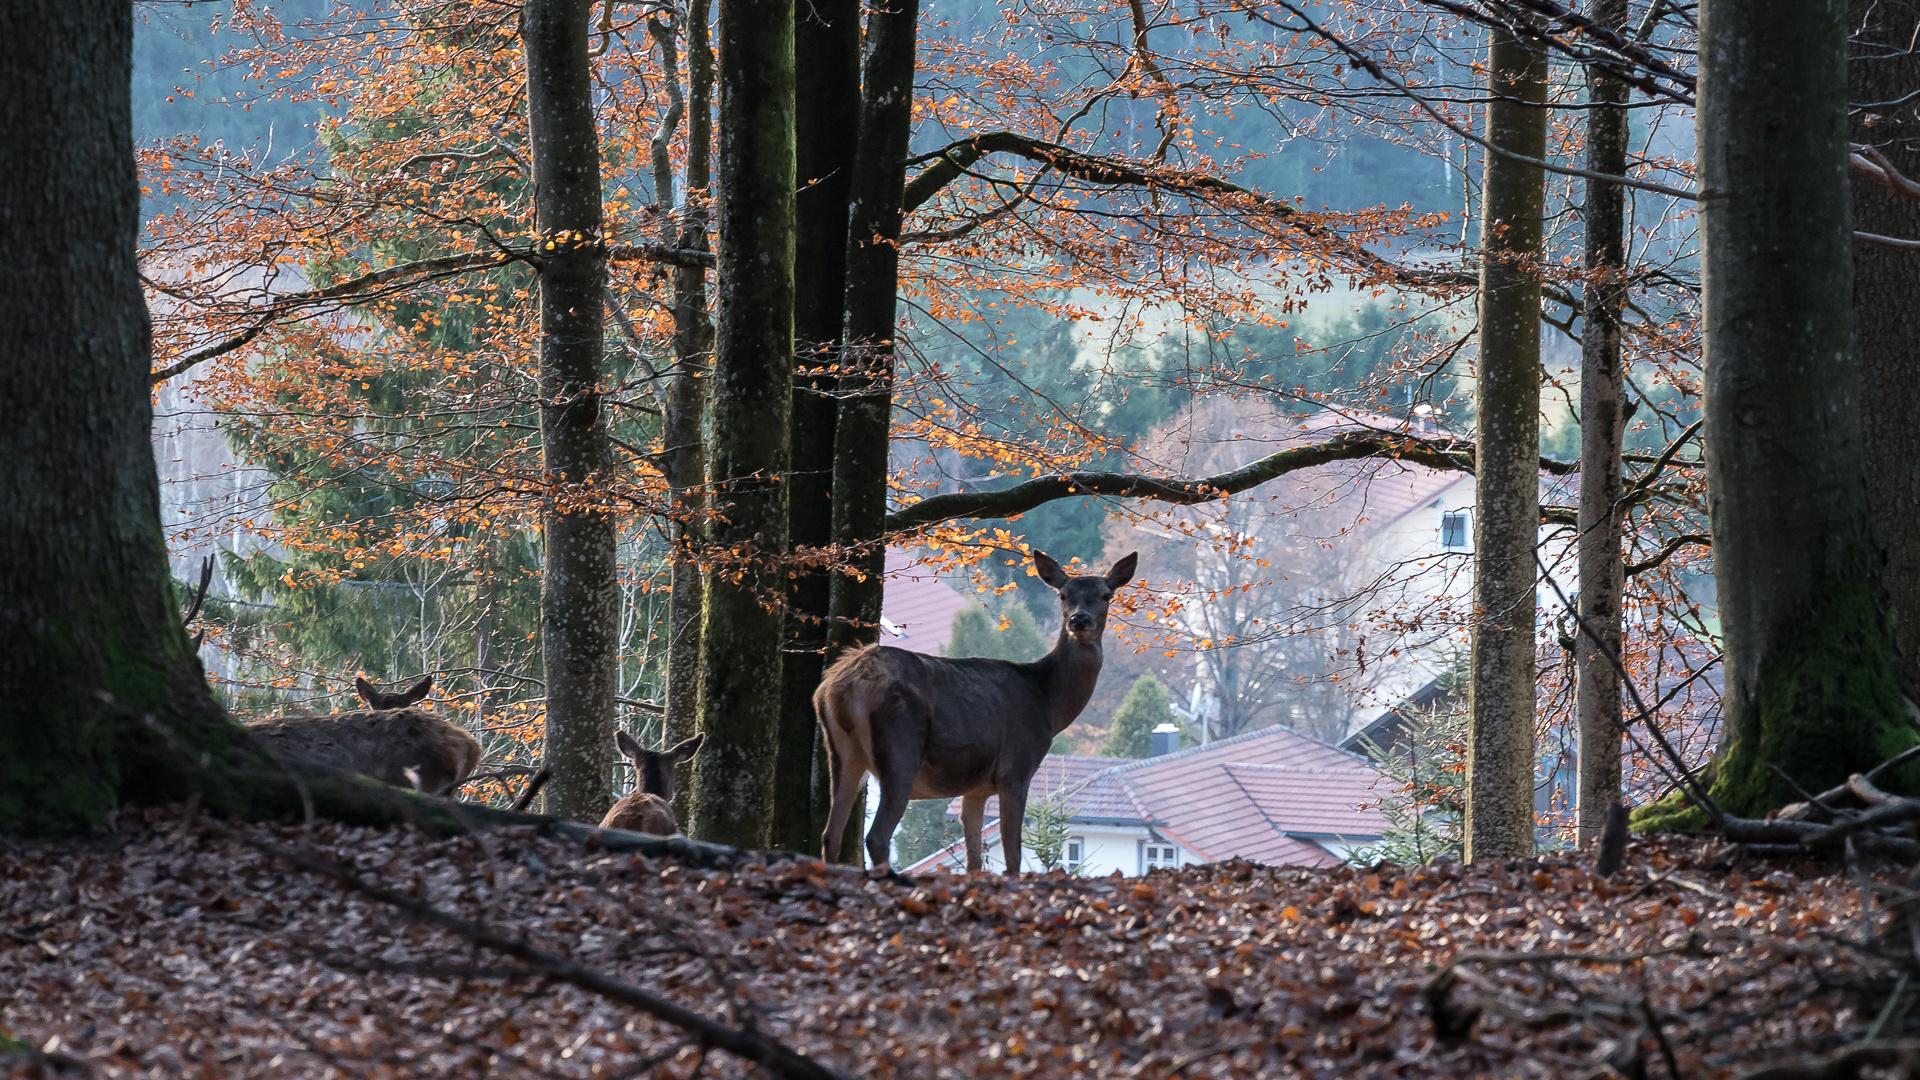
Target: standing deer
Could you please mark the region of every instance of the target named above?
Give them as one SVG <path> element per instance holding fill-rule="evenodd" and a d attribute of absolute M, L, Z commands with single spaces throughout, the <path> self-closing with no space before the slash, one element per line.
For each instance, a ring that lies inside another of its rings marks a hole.
<path fill-rule="evenodd" d="M 677 766 L 693 758 L 704 743 L 704 733 L 699 733 L 667 750 L 658 752 L 645 750 L 624 730 L 615 733 L 618 750 L 631 761 L 636 771 L 637 785 L 634 791 L 620 799 L 602 820 L 599 827 L 667 836 L 680 832 L 671 804 L 675 794 Z"/>
<path fill-rule="evenodd" d="M 455 788 L 471 774 L 483 756 L 478 740 L 465 729 L 412 706 L 427 696 L 433 682 L 430 675 L 399 694 L 381 693 L 363 678 L 356 678 L 356 690 L 372 708 L 322 716 L 287 717 L 246 722 L 248 729 L 284 763 L 309 765 L 368 776 L 398 786 L 412 785 L 429 794 L 439 794 Z"/>
<path fill-rule="evenodd" d="M 1039 660 L 1023 663 L 987 658 L 940 658 L 883 646 L 866 646 L 835 661 L 813 698 L 829 746 L 833 798 L 823 844 L 828 860 L 838 860 L 841 836 L 860 786 L 869 771 L 878 778 L 882 797 L 866 845 L 876 874 L 888 873 L 890 841 L 910 799 L 961 797 L 969 872 L 982 868 L 982 826 L 986 798 L 999 795 L 1001 837 L 1008 875 L 1020 872 L 1022 822 L 1030 784 L 1053 739 L 1077 718 L 1094 690 L 1103 661 L 1102 640 L 1112 596 L 1133 578 L 1138 553 L 1122 557 L 1105 575 L 1068 575 L 1054 559 L 1036 551 L 1032 557 L 1040 578 L 1060 595 L 1062 627 L 1054 648 Z"/>

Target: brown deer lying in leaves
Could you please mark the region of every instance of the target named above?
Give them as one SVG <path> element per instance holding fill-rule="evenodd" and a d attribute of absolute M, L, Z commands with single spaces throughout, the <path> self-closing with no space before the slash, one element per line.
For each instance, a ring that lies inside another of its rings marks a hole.
<path fill-rule="evenodd" d="M 463 728 L 412 706 L 428 695 L 433 681 L 429 675 L 401 693 L 381 693 L 362 677 L 355 680 L 356 689 L 371 708 L 322 716 L 287 717 L 247 722 L 247 728 L 286 764 L 303 764 L 368 776 L 396 786 L 411 786 L 434 795 L 453 790 L 472 773 L 483 755 L 478 740 Z"/>
<path fill-rule="evenodd" d="M 680 832 L 671 804 L 675 794 L 677 766 L 692 759 L 704 743 L 704 733 L 697 734 L 665 751 L 644 750 L 625 730 L 615 734 L 617 747 L 633 764 L 637 779 L 635 790 L 618 801 L 601 821 L 600 828 L 669 836 Z"/>
<path fill-rule="evenodd" d="M 823 842 L 828 861 L 838 861 L 841 836 L 864 776 L 871 771 L 880 781 L 880 803 L 865 841 L 875 874 L 888 872 L 890 841 L 910 799 L 961 797 L 968 870 L 982 868 L 982 826 L 986 799 L 997 794 L 1006 873 L 1018 874 L 1021 861 L 1021 828 L 1029 786 L 1053 739 L 1076 719 L 1092 695 L 1103 662 L 1102 641 L 1112 596 L 1133 578 L 1138 555 L 1122 557 L 1106 574 L 1070 575 L 1043 552 L 1031 556 L 1041 579 L 1059 593 L 1063 626 L 1053 650 L 1038 660 L 1026 664 L 996 659 L 932 657 L 889 647 L 868 646 L 845 655 L 830 667 L 813 700 L 830 749 L 831 807 Z"/>

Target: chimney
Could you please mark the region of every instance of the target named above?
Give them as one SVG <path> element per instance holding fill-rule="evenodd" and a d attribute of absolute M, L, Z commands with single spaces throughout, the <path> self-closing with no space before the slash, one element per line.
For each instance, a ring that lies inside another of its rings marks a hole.
<path fill-rule="evenodd" d="M 1172 723 L 1163 723 L 1152 730 L 1151 753 L 1156 757 L 1176 752 L 1180 747 L 1180 728 Z"/>

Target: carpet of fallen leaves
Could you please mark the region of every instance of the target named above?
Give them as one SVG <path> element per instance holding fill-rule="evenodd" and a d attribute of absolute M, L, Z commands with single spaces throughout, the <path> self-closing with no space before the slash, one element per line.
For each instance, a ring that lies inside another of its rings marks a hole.
<path fill-rule="evenodd" d="M 537 976 L 261 851 L 247 839 L 311 849 L 451 912 L 486 922 L 735 1026 L 752 1026 L 852 1076 L 1404 1077 L 1669 1075 L 1720 1077 L 1858 1037 L 1875 1017 L 1858 993 L 1893 971 L 1857 945 L 1866 931 L 1857 882 L 1836 865 L 1776 866 L 1692 840 L 1634 841 L 1626 870 L 1603 882 L 1574 864 L 1309 870 L 1232 863 L 1155 872 L 1142 879 L 933 877 L 914 884 L 875 881 L 805 859 L 717 871 L 585 848 L 523 828 L 452 839 L 333 825 L 182 828 L 179 810 L 122 814 L 115 837 L 74 844 L 0 846 L 0 1029 L 53 1056 L 27 1068 L 51 1071 L 48 1060 L 106 1076 L 731 1076 L 752 1070 L 650 1018 Z M 1635 961 L 1470 961 L 1476 950 L 1645 956 Z M 1456 1023 L 1482 1013 L 1464 1037 L 1436 1036 L 1435 1008 Z M 1427 988 L 1458 957 L 1459 981 L 1437 1002 Z"/>

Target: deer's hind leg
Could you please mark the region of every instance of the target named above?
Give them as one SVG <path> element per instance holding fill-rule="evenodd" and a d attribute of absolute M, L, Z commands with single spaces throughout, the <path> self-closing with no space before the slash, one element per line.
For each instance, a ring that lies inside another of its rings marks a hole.
<path fill-rule="evenodd" d="M 820 718 L 828 754 L 829 783 L 832 795 L 827 823 L 822 839 L 822 850 L 827 863 L 839 863 L 847 824 L 869 766 L 851 734 L 845 731 L 835 731 L 830 719 L 834 706 L 822 695 L 816 695 L 816 714 Z"/>
<path fill-rule="evenodd" d="M 889 692 L 880 709 L 875 710 L 870 727 L 874 748 L 874 771 L 879 780 L 881 791 L 879 805 L 866 842 L 871 866 L 876 873 L 890 871 L 890 851 L 892 835 L 905 811 L 923 763 L 931 712 L 924 698 L 911 689 L 895 685 Z"/>
<path fill-rule="evenodd" d="M 961 805 L 961 822 L 965 839 L 966 867 L 969 873 L 979 872 L 983 867 L 983 846 L 982 837 L 985 803 L 988 796 L 983 790 L 963 795 Z"/>

